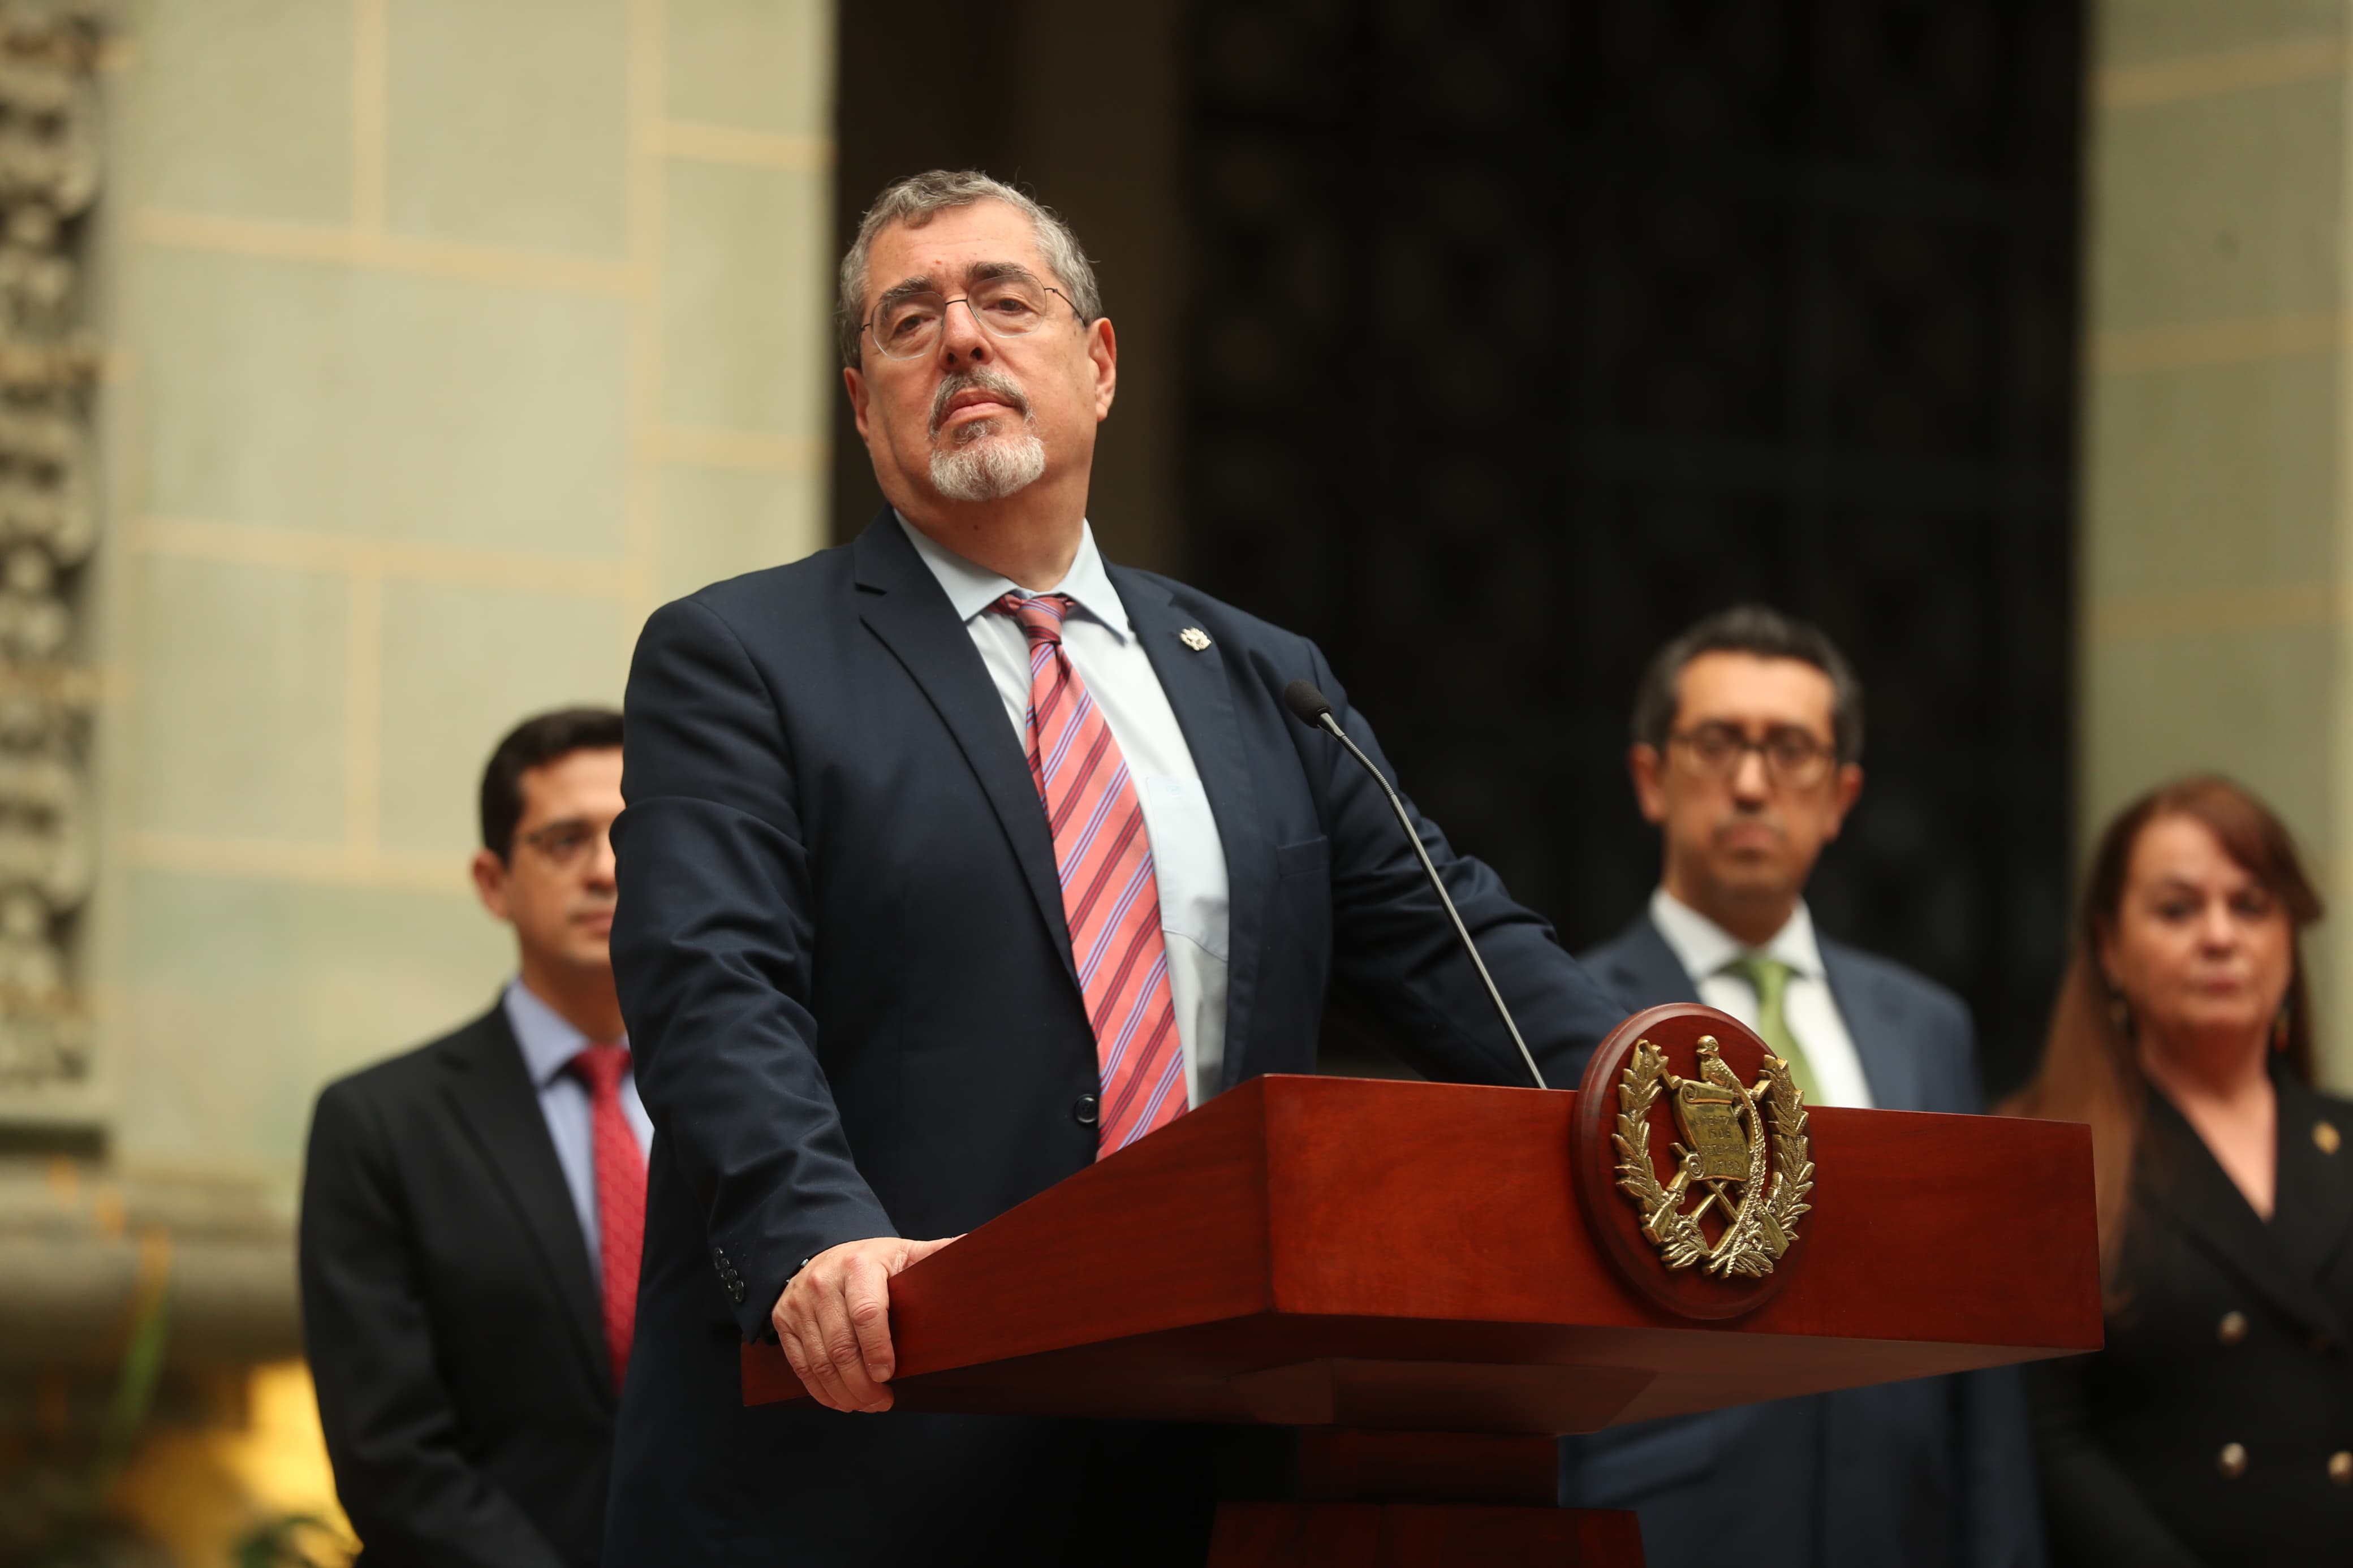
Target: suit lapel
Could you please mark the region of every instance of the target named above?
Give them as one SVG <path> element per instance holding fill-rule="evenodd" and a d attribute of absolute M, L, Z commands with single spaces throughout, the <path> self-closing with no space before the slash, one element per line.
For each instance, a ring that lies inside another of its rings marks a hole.
<path fill-rule="evenodd" d="M 956 742 L 998 819 L 1074 989 L 1079 986 L 1050 832 L 1020 742 L 1007 723 L 1003 703 L 965 627 L 887 507 L 856 539 L 853 548 L 861 620 L 908 671 Z"/>
<path fill-rule="evenodd" d="M 2274 1074 L 2278 1094 L 2276 1206 L 2271 1228 L 2276 1244 L 2303 1278 L 2317 1282 L 2326 1276 L 2353 1232 L 2353 1151 L 2344 1142 L 2353 1135 L 2353 1124 L 2339 1109 L 2283 1070 Z M 2335 1132 L 2333 1140 L 2318 1131 L 2324 1123 Z"/>
<path fill-rule="evenodd" d="M 1220 1087 L 1230 1088 L 1242 1079 L 1260 952 L 1274 883 L 1271 849 L 1261 829 L 1256 793 L 1221 650 L 1216 643 L 1194 651 L 1177 635 L 1191 624 L 1163 587 L 1135 573 L 1114 567 L 1109 570 L 1140 644 L 1157 678 L 1192 755 L 1224 847 L 1229 883 L 1227 1026 Z"/>
<path fill-rule="evenodd" d="M 1619 995 L 1619 999 L 1637 1011 L 1671 1003 L 1695 1002 L 1699 999 L 1698 987 L 1647 913 L 1637 919 L 1607 951 L 1600 963 L 1605 984 Z"/>
<path fill-rule="evenodd" d="M 461 1124 L 476 1143 L 527 1233 L 583 1357 L 584 1369 L 603 1400 L 613 1400 L 611 1373 L 602 1320 L 598 1278 L 527 1068 L 502 1007 L 495 1009 L 444 1047 L 442 1059 L 449 1070 L 445 1087 Z"/>
<path fill-rule="evenodd" d="M 1873 1105 L 1880 1109 L 1918 1110 L 1926 1108 L 1920 1055 L 1907 1041 L 1907 1021 L 1888 990 L 1852 962 L 1850 954 L 1837 944 L 1818 939 L 1827 984 L 1861 1063 Z"/>
<path fill-rule="evenodd" d="M 2347 1338 L 2344 1323 L 2312 1276 L 2297 1268 L 2281 1237 L 2258 1216 L 2189 1123 L 2163 1095 L 2152 1089 L 2147 1097 L 2145 1128 L 2147 1148 L 2137 1189 L 2151 1205 L 2167 1213 L 2222 1265 L 2310 1331 L 2327 1333 L 2341 1342 Z M 2282 1191 L 2291 1177 L 2285 1098 L 2281 1107 L 2279 1181 Z"/>

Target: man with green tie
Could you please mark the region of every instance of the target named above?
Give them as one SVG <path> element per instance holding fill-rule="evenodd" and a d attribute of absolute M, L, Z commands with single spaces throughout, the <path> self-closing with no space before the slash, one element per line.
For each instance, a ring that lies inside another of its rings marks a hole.
<path fill-rule="evenodd" d="M 1744 1020 L 1786 1060 L 1809 1104 L 1940 1111 L 1979 1110 L 1971 1018 L 1958 997 L 1910 970 L 1818 936 L 1802 892 L 1820 852 L 1838 834 L 1862 791 L 1862 691 L 1847 662 L 1822 631 L 1765 607 L 1742 605 L 1704 619 L 1659 652 L 1638 689 L 1629 765 L 1641 813 L 1662 832 L 1662 875 L 1644 913 L 1616 939 L 1580 959 L 1629 1010 L 1696 999 Z M 1563 1441 L 1561 1498 L 1564 1506 L 1637 1510 L 1650 1568 L 1717 1563 L 1733 1539 L 1748 1563 L 1863 1568 L 1883 1563 L 2025 1568 L 2043 1561 L 2023 1386 L 2011 1368 L 1673 1417 Z"/>

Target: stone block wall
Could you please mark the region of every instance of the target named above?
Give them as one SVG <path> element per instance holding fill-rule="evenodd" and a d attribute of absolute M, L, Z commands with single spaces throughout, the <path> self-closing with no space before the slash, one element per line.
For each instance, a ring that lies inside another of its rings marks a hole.
<path fill-rule="evenodd" d="M 2094 73 L 2087 134 L 2086 374 L 2084 378 L 2080 824 L 2084 850 L 2118 805 L 2161 779 L 2189 769 L 2225 771 L 2264 794 L 2295 829 L 2337 912 L 2306 945 L 2317 978 L 2326 1076 L 2353 1084 L 2353 169 L 2347 158 L 2353 16 L 2335 0 L 2108 0 L 2094 6 Z"/>
<path fill-rule="evenodd" d="M 500 732 L 525 712 L 570 700 L 617 701 L 635 631 L 655 605 L 715 578 L 797 556 L 820 542 L 828 425 L 832 58 L 830 6 L 790 0 L 157 0 L 130 12 L 111 63 L 103 442 L 111 479 L 91 647 L 109 695 L 99 739 L 100 884 L 77 954 L 99 1017 L 90 1082 L 18 1100 L 100 1125 L 124 1169 L 239 1171 L 281 1189 L 293 1177 L 308 1101 L 323 1079 L 443 1029 L 485 1006 L 512 960 L 508 937 L 475 907 L 465 874 L 480 765 Z"/>
<path fill-rule="evenodd" d="M 476 906 L 467 876 L 480 768 L 499 734 L 525 713 L 566 701 L 617 702 L 635 633 L 656 605 L 719 577 L 794 558 L 824 542 L 830 405 L 833 6 L 821 0 L 126 0 L 111 12 L 96 73 L 104 183 L 88 230 L 100 499 L 97 546 L 73 583 L 76 667 L 87 672 L 96 883 L 60 936 L 69 987 L 91 1025 L 79 1066 L 0 1080 L 0 1253 L 58 1286 L 0 1303 L 14 1328 L 0 1369 L 103 1360 L 142 1234 L 171 1233 L 193 1353 L 247 1359 L 292 1350 L 290 1223 L 309 1102 L 325 1079 L 445 1030 L 487 1007 L 512 963 L 512 938 Z"/>

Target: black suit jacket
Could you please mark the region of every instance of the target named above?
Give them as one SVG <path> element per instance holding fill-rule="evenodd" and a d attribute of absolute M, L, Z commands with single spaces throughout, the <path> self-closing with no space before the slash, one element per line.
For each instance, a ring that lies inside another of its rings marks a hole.
<path fill-rule="evenodd" d="M 1755 1405 L 1640 1424 L 1563 1442 L 1562 1501 L 1569 1506 L 1638 1510 L 1650 1568 L 1721 1563 L 1725 1542 L 1737 1540 L 1742 1563 L 1802 1568 L 1873 1568 L 1882 1564 L 2025 1568 L 2042 1562 L 2031 1436 L 2021 1381 L 2013 1368 Z M 1980 1109 L 1969 1015 L 1957 997 L 1902 967 L 1838 943 L 1820 942 L 1826 976 L 1880 1109 L 1968 1112 Z M 1583 956 L 1586 966 L 1631 1009 L 1698 999 L 1697 987 L 1646 913 L 1613 942 Z"/>
<path fill-rule="evenodd" d="M 838 1242 L 888 1234 L 930 1238 L 965 1232 L 1092 1163 L 1096 1133 L 1072 1109 L 1098 1088 L 1095 1051 L 1073 969 L 1047 826 L 1020 744 L 965 626 L 888 510 L 849 546 L 708 588 L 653 616 L 631 673 L 614 956 L 643 1096 L 657 1127 L 635 1351 L 618 1432 L 609 1560 L 615 1563 L 1201 1561 L 1221 1452 L 1213 1429 L 739 1406 L 737 1356 L 803 1258 Z M 1312 644 L 1165 578 L 1113 566 L 1110 573 L 1187 739 L 1224 843 L 1230 889 L 1225 1085 L 1267 1071 L 1311 1071 L 1327 985 L 1377 1005 L 1406 1058 L 1431 1077 L 1512 1084 L 1526 1079 L 1381 795 L 1332 741 L 1289 717 L 1278 695 L 1295 678 L 1315 680 L 1376 757 L 1372 736 Z M 1621 1016 L 1533 916 L 1425 821 L 1419 829 L 1553 1081 L 1570 1084 L 1590 1046 Z M 1211 640 L 1195 652 L 1177 635 L 1191 626 Z"/>
<path fill-rule="evenodd" d="M 451 1035 L 332 1084 L 322 1093 L 311 1124 L 300 1225 L 300 1264 L 305 1336 L 339 1497 L 363 1541 L 368 1568 L 482 1564 L 484 1568 L 589 1568 L 599 1562 L 615 1398 L 596 1285 L 584 1235 L 517 1042 L 501 1006 Z"/>
<path fill-rule="evenodd" d="M 2211 1568 L 2353 1561 L 2353 1102 L 2320 1093 L 2279 1069 L 2276 1194 L 2273 1219 L 2261 1220 L 2180 1114 L 2159 1094 L 2150 1093 L 2134 1191 L 2101 1352 L 2031 1368 L 2054 1562 L 2067 1568 Z M 2221 1452 L 2234 1442 L 2245 1451 L 2242 1474 L 2225 1475 Z M 2338 1455 L 2347 1480 L 2332 1479 L 2329 1462 Z"/>

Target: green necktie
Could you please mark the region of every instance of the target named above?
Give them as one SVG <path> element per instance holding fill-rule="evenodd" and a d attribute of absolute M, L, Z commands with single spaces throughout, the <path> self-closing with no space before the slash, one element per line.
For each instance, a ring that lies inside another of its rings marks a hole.
<path fill-rule="evenodd" d="M 1791 1077 L 1810 1108 L 1820 1104 L 1817 1085 L 1801 1046 L 1789 1028 L 1784 1009 L 1788 984 L 1795 971 L 1788 963 L 1763 954 L 1748 954 L 1727 963 L 1719 973 L 1736 975 L 1749 982 L 1758 998 L 1757 1033 L 1769 1050 L 1788 1062 Z"/>

